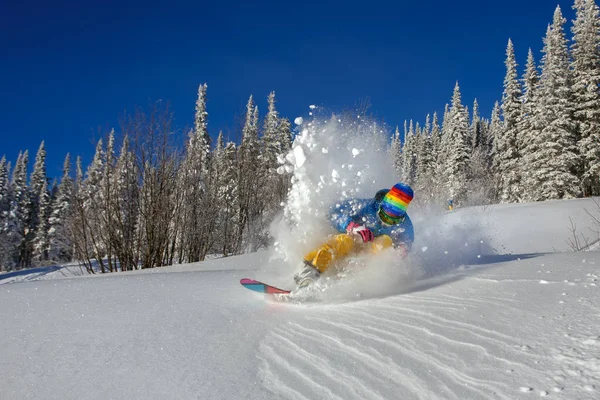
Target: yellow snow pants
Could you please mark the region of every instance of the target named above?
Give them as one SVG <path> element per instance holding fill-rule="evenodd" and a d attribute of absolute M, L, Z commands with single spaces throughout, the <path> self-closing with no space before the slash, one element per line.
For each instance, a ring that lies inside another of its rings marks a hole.
<path fill-rule="evenodd" d="M 374 254 L 382 250 L 393 246 L 393 240 L 387 235 L 382 235 L 377 237 L 371 242 L 363 243 L 361 239 L 348 234 L 339 234 L 334 236 L 324 244 L 317 249 L 305 255 L 304 260 L 309 262 L 314 266 L 322 273 L 326 271 L 334 260 L 340 260 L 355 250 L 360 251 L 368 251 Z M 355 243 L 356 239 L 359 243 Z"/>

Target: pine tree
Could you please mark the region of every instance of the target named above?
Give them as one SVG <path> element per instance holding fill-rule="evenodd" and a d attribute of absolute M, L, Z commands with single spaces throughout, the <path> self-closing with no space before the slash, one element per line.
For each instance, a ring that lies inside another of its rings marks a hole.
<path fill-rule="evenodd" d="M 446 145 L 444 150 L 446 154 L 443 174 L 445 186 L 447 190 L 448 198 L 453 199 L 457 205 L 467 200 L 467 184 L 468 168 L 470 157 L 470 149 L 468 145 L 469 125 L 469 118 L 461 101 L 460 89 L 457 81 L 454 90 L 451 106 L 448 115 L 449 120 L 446 125 L 447 132 L 444 132 Z"/>
<path fill-rule="evenodd" d="M 409 124 L 408 132 L 409 133 L 405 134 L 404 143 L 402 148 L 403 162 L 402 160 L 403 168 L 402 181 L 409 185 L 413 185 L 415 177 L 416 169 L 416 143 L 415 132 L 414 127 L 412 119 Z"/>
<path fill-rule="evenodd" d="M 291 150 L 293 141 L 293 135 L 291 127 L 291 122 L 286 118 L 280 118 L 277 134 L 277 141 L 279 144 L 278 154 L 281 158 Z M 275 204 L 278 208 L 278 210 L 282 208 L 282 204 L 286 199 L 291 186 L 291 177 L 289 173 L 285 173 L 283 174 L 277 174 L 275 178 L 272 178 L 276 181 L 275 190 Z"/>
<path fill-rule="evenodd" d="M 544 42 L 539 97 L 539 104 L 534 116 L 534 125 L 540 127 L 540 132 L 537 136 L 535 145 L 537 149 L 530 166 L 534 172 L 531 185 L 537 190 L 533 200 L 545 200 L 577 197 L 580 193 L 580 182 L 576 175 L 579 158 L 577 152 L 575 129 L 576 127 L 572 116 L 573 112 L 573 100 L 571 88 L 571 73 L 569 67 L 569 54 L 563 26 L 565 22 L 559 6 L 554 13 L 553 25 L 548 29 Z"/>
<path fill-rule="evenodd" d="M 503 202 L 517 202 L 521 200 L 520 157 L 518 145 L 519 125 L 522 113 L 521 106 L 521 99 L 522 93 L 517 73 L 517 64 L 515 59 L 514 48 L 511 40 L 509 39 L 506 52 L 506 73 L 504 81 L 504 90 L 502 98 L 502 108 L 504 124 L 503 129 L 499 131 L 497 150 L 496 156 L 499 157 L 497 161 L 499 181 L 500 187 L 499 186 L 500 200 Z"/>
<path fill-rule="evenodd" d="M 398 176 L 400 176 L 402 169 L 402 160 L 401 143 L 400 134 L 398 126 L 396 126 L 396 129 L 391 141 L 390 150 L 390 157 L 393 161 L 395 170 Z"/>
<path fill-rule="evenodd" d="M 523 191 L 523 198 L 529 201 L 535 199 L 536 195 L 535 179 L 533 178 L 534 170 L 533 162 L 535 161 L 537 151 L 540 150 L 536 147 L 537 139 L 541 127 L 535 125 L 536 120 L 535 116 L 539 106 L 538 101 L 538 91 L 539 79 L 532 50 L 529 49 L 526 68 L 523 79 L 522 117 L 519 126 L 520 134 L 518 143 L 521 156 L 521 172 Z"/>
<path fill-rule="evenodd" d="M 413 156 L 414 168 L 413 185 L 417 186 L 418 178 L 421 173 L 419 169 L 422 165 L 419 158 L 422 147 L 422 130 L 419 122 L 416 122 L 414 130 Z"/>
<path fill-rule="evenodd" d="M 11 256 L 13 252 L 13 244 L 11 241 L 9 225 L 9 217 L 11 200 L 10 196 L 9 165 L 4 155 L 0 161 L 0 271 L 7 269 L 12 267 L 14 261 Z"/>
<path fill-rule="evenodd" d="M 264 164 L 262 169 L 265 192 L 264 202 L 267 214 L 266 218 L 270 220 L 281 208 L 280 204 L 284 201 L 288 191 L 290 179 L 288 175 L 275 173 L 279 166 L 278 157 L 287 153 L 291 147 L 291 135 L 289 121 L 281 120 L 275 107 L 275 93 L 272 91 L 268 97 L 268 112 L 265 117 L 262 140 L 263 148 L 263 155 L 262 160 Z"/>
<path fill-rule="evenodd" d="M 498 147 L 499 141 L 498 139 L 502 133 L 503 125 L 501 118 L 501 109 L 500 105 L 498 101 L 496 101 L 492 110 L 489 134 L 487 138 L 487 145 L 490 150 L 490 154 L 492 158 L 492 169 L 494 174 L 498 175 L 499 167 L 496 160 L 499 160 L 498 151 L 499 151 Z"/>
<path fill-rule="evenodd" d="M 181 193 L 180 212 L 178 218 L 182 218 L 182 236 L 177 245 L 179 257 L 179 262 L 196 262 L 204 259 L 210 244 L 210 233 L 216 220 L 215 209 L 216 205 L 214 199 L 216 188 L 212 181 L 213 175 L 210 165 L 210 139 L 207 128 L 208 114 L 206 108 L 206 100 L 207 84 L 199 85 L 195 117 L 195 127 L 189 134 L 189 138 L 186 144 L 186 151 L 185 158 L 178 172 L 178 189 Z"/>
<path fill-rule="evenodd" d="M 217 226 L 217 230 L 215 248 L 225 256 L 230 255 L 234 250 L 234 242 L 236 234 L 238 204 L 237 175 L 237 150 L 235 145 L 232 141 L 225 144 L 222 131 L 220 132 L 217 141 L 217 145 L 215 151 L 215 168 L 218 172 L 217 196 L 216 201 L 218 205 L 219 215 Z"/>
<path fill-rule="evenodd" d="M 472 120 L 470 128 L 470 142 L 472 150 L 473 151 L 481 145 L 482 139 L 481 119 L 479 109 L 479 105 L 476 98 L 474 101 L 473 107 Z"/>
<path fill-rule="evenodd" d="M 269 173 L 278 167 L 277 157 L 283 150 L 279 141 L 278 133 L 279 123 L 279 118 L 278 113 L 275 107 L 275 92 L 271 92 L 268 97 L 268 111 L 265 117 L 263 132 L 264 159 L 266 172 Z"/>
<path fill-rule="evenodd" d="M 12 195 L 11 202 L 11 208 L 9 220 L 9 231 L 14 240 L 15 254 L 15 263 L 18 268 L 24 268 L 29 266 L 31 261 L 31 251 L 28 240 L 32 233 L 30 230 L 31 200 L 27 184 L 28 150 L 23 153 L 19 153 L 12 177 L 10 190 Z"/>
<path fill-rule="evenodd" d="M 260 223 L 257 219 L 260 217 L 263 205 L 258 196 L 260 177 L 260 169 L 261 161 L 260 144 L 258 136 L 258 107 L 254 105 L 253 97 L 251 95 L 247 104 L 247 109 L 245 122 L 242 133 L 242 141 L 239 151 L 240 154 L 238 168 L 239 195 L 239 218 L 237 230 L 240 236 L 237 238 L 236 251 L 243 251 L 245 246 L 253 252 L 259 247 L 261 240 L 261 231 L 262 227 Z M 241 236 L 244 232 L 247 234 L 245 239 Z"/>
<path fill-rule="evenodd" d="M 415 177 L 417 191 L 422 195 L 418 196 L 422 199 L 422 203 L 427 202 L 431 199 L 432 195 L 433 177 L 433 172 L 434 162 L 432 154 L 431 124 L 429 113 L 426 117 L 426 121 L 424 129 L 419 132 L 417 144 L 417 158 L 416 179 Z"/>
<path fill-rule="evenodd" d="M 4 155 L 0 161 L 0 230 L 2 229 L 3 223 L 7 217 L 10 209 L 9 194 L 9 175 L 8 164 L 5 156 Z"/>
<path fill-rule="evenodd" d="M 30 192 L 31 200 L 31 205 L 28 229 L 30 233 L 27 239 L 33 251 L 36 261 L 44 261 L 44 255 L 47 255 L 47 230 L 43 232 L 43 229 L 48 229 L 47 219 L 49 218 L 50 207 L 49 202 L 49 194 L 47 184 L 48 179 L 46 169 L 46 153 L 44 141 L 42 141 L 36 155 L 33 172 L 31 176 Z M 39 248 L 40 245 L 45 249 Z"/>
<path fill-rule="evenodd" d="M 208 159 L 208 155 L 210 151 L 210 137 L 207 128 L 208 114 L 206 106 L 207 83 L 199 86 L 198 93 L 198 98 L 196 103 L 195 124 L 194 132 L 197 140 L 196 149 L 199 153 L 198 157 L 200 158 L 203 170 L 205 172 L 207 168 Z"/>
<path fill-rule="evenodd" d="M 432 158 L 435 166 L 439 163 L 439 158 L 438 160 L 440 150 L 441 142 L 441 136 L 442 132 L 439 124 L 437 112 L 434 112 L 431 130 L 432 152 Z"/>
<path fill-rule="evenodd" d="M 576 18 L 573 22 L 572 33 L 573 31 L 572 58 L 574 111 L 573 115 L 576 122 L 579 141 L 578 146 L 581 159 L 579 174 L 582 181 L 583 195 L 600 195 L 600 92 L 598 88 L 600 84 L 600 20 L 598 7 L 593 0 L 576 0 L 574 6 L 576 13 Z"/>
<path fill-rule="evenodd" d="M 235 238 L 241 234 L 236 231 L 237 225 L 236 223 L 239 219 L 239 186 L 237 170 L 237 158 L 238 150 L 234 142 L 228 142 L 224 150 L 223 157 L 224 166 L 223 173 L 223 185 L 221 188 L 221 197 L 226 206 L 223 210 L 224 220 L 223 236 L 224 240 L 223 249 L 223 255 L 232 254 L 236 249 L 235 244 Z"/>
<path fill-rule="evenodd" d="M 140 193 L 138 184 L 139 174 L 139 168 L 136 162 L 134 154 L 130 148 L 129 136 L 125 136 L 123 140 L 115 168 L 115 194 L 116 222 L 119 229 L 119 235 L 116 248 L 122 270 L 133 270 L 137 268 L 139 259 L 135 251 L 140 209 L 139 202 Z"/>
<path fill-rule="evenodd" d="M 36 197 L 38 201 L 38 220 L 34 232 L 32 247 L 33 247 L 33 259 L 37 261 L 42 265 L 48 260 L 50 248 L 50 240 L 49 236 L 50 226 L 49 218 L 51 214 L 51 200 L 47 185 L 47 181 L 45 179 L 39 189 L 40 190 Z"/>
<path fill-rule="evenodd" d="M 118 239 L 119 234 L 116 230 L 117 221 L 115 219 L 117 212 L 115 201 L 116 190 L 115 186 L 116 184 L 114 180 L 116 159 L 115 152 L 115 133 L 113 128 L 109 134 L 104 155 L 104 165 L 100 187 L 101 188 L 99 209 L 101 218 L 99 220 L 100 228 L 99 233 L 102 239 L 103 246 L 106 250 L 107 263 L 110 272 L 116 271 L 117 267 L 115 261 L 114 247 Z"/>
<path fill-rule="evenodd" d="M 82 206 L 81 233 L 80 239 L 84 239 L 86 259 L 94 258 L 99 265 L 102 273 L 107 272 L 104 260 L 106 253 L 106 244 L 102 239 L 102 222 L 104 210 L 102 204 L 103 195 L 102 184 L 104 178 L 105 158 L 103 146 L 103 140 L 99 138 L 93 159 L 86 171 L 86 176 L 82 183 L 83 190 L 82 197 L 83 202 Z"/>
<path fill-rule="evenodd" d="M 63 175 L 57 189 L 56 196 L 53 203 L 51 216 L 49 220 L 50 227 L 49 231 L 50 253 L 50 259 L 57 261 L 71 261 L 73 257 L 73 252 L 71 238 L 69 229 L 70 225 L 69 219 L 71 211 L 71 205 L 74 188 L 73 180 L 70 175 L 71 165 L 70 153 L 66 155 L 63 167 Z"/>
<path fill-rule="evenodd" d="M 437 156 L 437 169 L 436 174 L 438 177 L 439 195 L 447 199 L 447 195 L 445 185 L 444 169 L 448 158 L 448 145 L 449 147 L 448 134 L 451 117 L 450 114 L 450 106 L 447 102 L 445 106 L 441 129 L 440 132 L 440 140 L 436 150 Z"/>

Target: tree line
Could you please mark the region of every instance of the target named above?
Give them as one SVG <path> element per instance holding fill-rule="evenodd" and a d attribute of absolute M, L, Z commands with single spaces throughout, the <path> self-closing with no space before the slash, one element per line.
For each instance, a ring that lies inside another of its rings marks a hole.
<path fill-rule="evenodd" d="M 50 187 L 46 173 L 46 153 L 43 141 L 38 150 L 29 184 L 27 178 L 28 152 L 20 153 L 13 169 L 4 156 L 0 162 L 0 267 L 9 270 L 56 262 L 79 260 L 90 273 L 122 271 L 200 261 L 210 254 L 232 255 L 269 246 L 268 224 L 280 209 L 290 186 L 290 178 L 280 167 L 277 156 L 290 150 L 292 141 L 291 125 L 288 119 L 280 117 L 275 105 L 275 92 L 268 95 L 268 109 L 261 128 L 258 108 L 251 95 L 247 104 L 241 142 L 226 141 L 221 131 L 213 146 L 207 128 L 207 84 L 199 86 L 194 127 L 190 131 L 183 150 L 173 142 L 172 116 L 167 106 L 155 105 L 148 111 L 139 110 L 122 122 L 121 142 L 118 147 L 114 130 L 103 140 L 98 141 L 93 159 L 84 173 L 80 157 L 76 159 L 73 177 L 70 155 L 66 155 L 61 182 Z"/>
<path fill-rule="evenodd" d="M 519 77 L 513 43 L 509 38 L 506 50 L 504 89 L 500 103 L 496 102 L 490 119 L 481 118 L 476 99 L 471 112 L 462 104 L 460 89 L 457 82 L 450 104 L 446 105 L 441 125 L 436 114 L 427 117 L 424 125 L 405 123 L 403 139 L 398 129 L 393 137 L 391 149 L 398 172 L 404 181 L 414 185 L 421 203 L 438 203 L 443 199 L 452 199 L 455 204 L 480 204 L 550 200 L 600 195 L 600 21 L 598 7 L 593 0 L 574 0 L 575 18 L 571 27 L 572 37 L 569 44 L 565 29 L 566 21 L 559 6 L 555 9 L 553 20 L 546 31 L 540 66 L 536 66 L 533 54 L 530 48 L 523 74 Z"/>
<path fill-rule="evenodd" d="M 147 111 L 139 110 L 122 121 L 119 144 L 114 130 L 97 143 L 95 154 L 85 173 L 79 156 L 72 174 L 72 159 L 67 155 L 60 183 L 50 184 L 46 172 L 44 142 L 37 151 L 32 174 L 28 176 L 29 155 L 26 151 L 19 154 L 14 169 L 4 156 L 0 161 L 0 269 L 12 270 L 55 262 L 78 260 L 92 273 L 148 268 L 202 260 L 209 254 L 229 255 L 264 248 L 270 244 L 269 225 L 285 200 L 290 186 L 290 175 L 280 163 L 292 144 L 291 122 L 277 113 L 274 92 L 268 96 L 268 110 L 261 124 L 252 95 L 247 104 L 240 143 L 225 140 L 221 132 L 212 144 L 207 125 L 207 84 L 199 85 L 194 124 L 183 147 L 174 142 L 172 115 L 168 107 L 157 103 Z M 458 83 L 440 121 L 436 112 L 422 123 L 405 122 L 402 138 L 398 127 L 392 136 L 390 149 L 400 179 L 415 187 L 415 202 L 439 207 L 449 198 L 457 205 L 548 200 L 600 195 L 600 12 L 594 0 L 575 0 L 570 44 L 561 10 L 558 6 L 544 38 L 543 56 L 538 67 L 530 48 L 524 71 L 519 75 L 513 44 L 509 39 L 506 51 L 504 90 L 489 119 L 482 117 L 476 99 L 471 110 L 463 105 Z"/>

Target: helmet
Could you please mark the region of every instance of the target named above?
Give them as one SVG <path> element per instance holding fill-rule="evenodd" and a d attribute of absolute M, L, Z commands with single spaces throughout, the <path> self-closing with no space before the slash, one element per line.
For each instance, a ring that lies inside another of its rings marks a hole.
<path fill-rule="evenodd" d="M 383 199 L 385 195 L 389 192 L 389 189 L 382 189 L 378 191 L 377 191 L 374 198 L 377 203 L 380 203 Z"/>
<path fill-rule="evenodd" d="M 398 223 L 403 222 L 406 217 L 406 210 L 413 198 L 413 191 L 411 187 L 403 183 L 398 183 L 392 187 L 392 188 L 382 199 L 378 212 L 380 218 L 386 225 L 394 225 Z"/>

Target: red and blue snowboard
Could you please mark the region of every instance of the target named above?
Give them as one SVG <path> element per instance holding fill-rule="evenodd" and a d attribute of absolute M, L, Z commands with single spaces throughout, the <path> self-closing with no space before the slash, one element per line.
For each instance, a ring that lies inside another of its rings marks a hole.
<path fill-rule="evenodd" d="M 247 278 L 244 278 L 240 280 L 241 285 L 245 287 L 250 290 L 261 293 L 272 295 L 286 295 L 292 292 L 289 290 L 281 289 L 271 285 L 262 282 Z"/>

